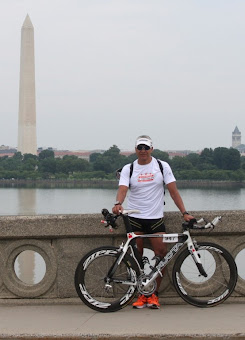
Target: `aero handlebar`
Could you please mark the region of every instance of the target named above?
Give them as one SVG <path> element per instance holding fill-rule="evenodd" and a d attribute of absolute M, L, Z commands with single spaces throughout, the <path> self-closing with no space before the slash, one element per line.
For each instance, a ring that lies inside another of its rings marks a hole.
<path fill-rule="evenodd" d="M 209 222 L 203 218 L 199 219 L 200 220 L 192 219 L 188 222 L 186 222 L 182 223 L 183 230 L 192 229 L 208 229 L 212 228 L 213 229 L 220 221 L 221 223 L 221 216 L 217 216 L 211 221 L 213 222 Z M 102 215 L 104 216 L 105 220 L 101 220 L 101 223 L 105 224 L 105 227 L 109 227 L 110 231 L 112 231 L 112 229 L 116 229 L 119 227 L 116 223 L 117 218 L 120 216 L 124 215 L 129 215 L 133 213 L 140 213 L 140 211 L 138 210 L 122 210 L 124 211 L 119 214 L 121 215 L 117 215 L 110 213 L 106 208 L 102 209 Z"/>

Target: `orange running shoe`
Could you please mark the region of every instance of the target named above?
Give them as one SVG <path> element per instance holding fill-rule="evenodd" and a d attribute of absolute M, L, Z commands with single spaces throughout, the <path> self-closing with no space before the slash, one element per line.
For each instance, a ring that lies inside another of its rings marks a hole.
<path fill-rule="evenodd" d="M 152 294 L 149 298 L 148 296 L 147 303 L 147 307 L 151 308 L 152 309 L 159 309 L 160 307 L 159 300 L 158 296 L 157 296 L 154 294 Z"/>
<path fill-rule="evenodd" d="M 133 308 L 134 308 L 138 309 L 147 307 L 148 298 L 144 295 L 139 295 L 138 299 L 137 300 L 137 301 L 132 304 Z"/>

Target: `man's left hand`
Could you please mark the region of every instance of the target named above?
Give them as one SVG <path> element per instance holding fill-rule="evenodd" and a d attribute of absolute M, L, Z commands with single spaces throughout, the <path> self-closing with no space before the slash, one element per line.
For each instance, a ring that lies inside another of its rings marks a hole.
<path fill-rule="evenodd" d="M 195 219 L 195 217 L 193 217 L 193 216 L 189 214 L 184 214 L 186 215 L 183 215 L 184 220 L 187 222 L 188 222 L 192 219 Z"/>

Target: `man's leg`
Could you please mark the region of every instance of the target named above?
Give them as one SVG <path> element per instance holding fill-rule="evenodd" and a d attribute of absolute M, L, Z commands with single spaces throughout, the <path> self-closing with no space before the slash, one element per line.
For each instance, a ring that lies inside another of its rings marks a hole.
<path fill-rule="evenodd" d="M 164 243 L 161 237 L 157 238 L 150 238 L 150 241 L 152 245 L 153 250 L 155 254 L 155 256 L 159 256 L 161 259 L 166 255 L 167 251 L 167 247 L 166 243 Z M 161 283 L 162 277 L 160 276 L 156 279 L 157 285 L 157 293 L 158 291 Z M 156 234 L 165 234 L 165 232 L 159 232 Z M 162 271 L 162 274 L 164 274 L 164 268 Z"/>
<path fill-rule="evenodd" d="M 137 248 L 141 256 L 143 256 L 143 248 L 144 246 L 143 242 L 143 238 L 137 238 L 136 241 Z M 142 232 L 135 232 L 136 235 L 141 235 L 145 233 Z"/>
<path fill-rule="evenodd" d="M 161 259 L 166 255 L 167 251 L 167 246 L 165 242 L 164 244 L 161 237 L 158 238 L 150 238 L 150 239 L 154 253 L 155 251 L 155 256 L 159 256 Z M 158 276 L 156 280 L 157 284 L 157 286 L 156 290 L 148 299 L 147 303 L 147 307 L 149 307 L 152 309 L 159 309 L 160 307 L 160 305 L 158 295 L 159 288 L 162 280 L 162 276 Z M 165 234 L 165 232 L 159 232 L 156 234 Z M 162 270 L 162 275 L 164 272 L 164 270 Z"/>
<path fill-rule="evenodd" d="M 140 294 L 138 297 L 137 301 L 132 304 L 133 308 L 138 309 L 139 309 L 147 307 L 148 298 L 145 296 Z M 136 241 L 137 248 L 141 256 L 143 255 L 143 238 L 137 238 Z M 134 233 L 138 235 L 143 234 L 143 232 L 136 232 Z"/>

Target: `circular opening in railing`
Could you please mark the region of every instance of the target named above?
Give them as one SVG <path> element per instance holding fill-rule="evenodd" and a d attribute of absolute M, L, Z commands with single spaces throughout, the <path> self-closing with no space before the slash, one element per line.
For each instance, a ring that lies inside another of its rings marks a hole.
<path fill-rule="evenodd" d="M 245 268 L 244 264 L 245 260 L 245 249 L 242 249 L 237 255 L 235 259 L 235 260 L 237 267 L 238 271 L 238 275 L 243 279 L 245 280 Z"/>
<path fill-rule="evenodd" d="M 23 282 L 30 285 L 34 285 L 37 284 L 42 281 L 46 273 L 46 264 L 42 256 L 37 252 L 30 250 L 25 250 L 18 255 L 15 260 L 14 266 L 14 270 L 17 277 Z"/>

